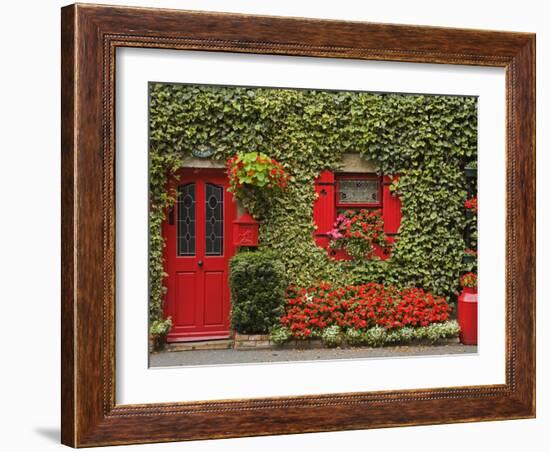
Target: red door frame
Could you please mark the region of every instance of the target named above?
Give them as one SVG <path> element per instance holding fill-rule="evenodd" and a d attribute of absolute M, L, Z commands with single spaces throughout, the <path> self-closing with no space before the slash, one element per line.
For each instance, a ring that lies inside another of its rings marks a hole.
<path fill-rule="evenodd" d="M 178 186 L 194 183 L 196 192 L 195 214 L 196 218 L 196 231 L 195 254 L 191 256 L 177 256 L 177 203 L 172 207 L 174 211 L 168 212 L 162 226 L 162 231 L 165 242 L 164 253 L 165 270 L 168 275 L 165 279 L 166 293 L 164 307 L 165 316 L 171 316 L 173 324 L 167 338 L 168 342 L 193 341 L 228 338 L 230 334 L 230 293 L 228 281 L 228 261 L 235 253 L 235 248 L 232 242 L 232 224 L 236 216 L 236 207 L 231 194 L 227 190 L 229 183 L 224 169 L 185 168 L 178 171 L 179 178 L 174 177 L 169 180 L 167 190 L 177 190 Z M 224 198 L 223 221 L 223 251 L 221 256 L 207 256 L 205 252 L 205 189 L 207 182 L 223 187 Z"/>

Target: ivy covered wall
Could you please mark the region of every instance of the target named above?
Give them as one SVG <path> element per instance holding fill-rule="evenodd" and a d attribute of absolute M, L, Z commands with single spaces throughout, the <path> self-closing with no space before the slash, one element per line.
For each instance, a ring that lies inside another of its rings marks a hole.
<path fill-rule="evenodd" d="M 254 214 L 261 213 L 262 221 L 260 232 L 261 245 L 275 250 L 284 264 L 289 282 L 306 287 L 320 280 L 341 284 L 372 281 L 425 288 L 435 293 L 448 296 L 457 293 L 459 275 L 462 269 L 464 214 L 463 203 L 467 195 L 463 169 L 466 164 L 477 159 L 477 100 L 473 97 L 413 95 L 282 89 L 177 85 L 152 83 L 150 89 L 150 255 L 151 319 L 162 316 L 163 274 L 161 225 L 165 207 L 171 200 L 164 187 L 167 175 L 182 166 L 184 158 L 195 149 L 207 148 L 216 150 L 212 158 L 225 161 L 237 152 L 260 151 L 279 161 L 294 178 L 283 195 L 260 205 L 251 200 L 246 207 Z M 400 176 L 394 188 L 401 199 L 403 215 L 398 242 L 394 245 L 392 257 L 386 261 L 370 261 L 360 265 L 330 260 L 325 251 L 315 245 L 312 234 L 314 229 L 312 210 L 315 199 L 314 180 L 323 169 L 339 170 L 343 153 L 356 152 L 377 165 L 381 173 Z"/>

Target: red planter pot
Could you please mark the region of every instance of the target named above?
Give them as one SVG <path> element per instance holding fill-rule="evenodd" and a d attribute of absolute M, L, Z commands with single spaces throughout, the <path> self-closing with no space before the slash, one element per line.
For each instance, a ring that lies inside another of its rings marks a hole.
<path fill-rule="evenodd" d="M 477 289 L 469 288 L 464 288 L 458 298 L 458 322 L 461 328 L 460 339 L 463 344 L 468 345 L 477 345 L 478 319 L 478 298 Z"/>

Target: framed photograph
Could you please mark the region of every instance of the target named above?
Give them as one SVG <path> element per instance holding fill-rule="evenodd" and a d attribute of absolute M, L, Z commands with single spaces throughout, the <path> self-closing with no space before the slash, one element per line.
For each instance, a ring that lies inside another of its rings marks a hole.
<path fill-rule="evenodd" d="M 80 447 L 535 417 L 535 38 L 534 34 L 77 4 L 62 8 L 62 443 Z"/>

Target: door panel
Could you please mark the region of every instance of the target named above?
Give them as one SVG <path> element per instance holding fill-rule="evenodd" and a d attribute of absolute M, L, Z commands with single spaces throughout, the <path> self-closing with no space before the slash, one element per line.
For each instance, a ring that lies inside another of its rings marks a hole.
<path fill-rule="evenodd" d="M 226 283 L 223 278 L 224 274 L 220 271 L 207 271 L 205 274 L 205 286 L 204 321 L 205 325 L 216 325 L 223 326 L 223 316 L 224 312 L 223 308 L 224 304 L 224 292 L 223 288 Z"/>
<path fill-rule="evenodd" d="M 232 223 L 235 218 L 236 211 L 231 194 L 227 192 L 228 180 L 223 170 L 186 169 L 179 172 L 179 180 L 169 183 L 169 189 L 175 189 L 178 199 L 163 224 L 163 233 L 166 245 L 164 251 L 167 275 L 166 286 L 165 315 L 172 316 L 173 326 L 168 336 L 168 341 L 181 341 L 228 337 L 230 332 L 229 322 L 230 300 L 228 281 L 228 262 L 235 250 L 230 239 Z"/>
<path fill-rule="evenodd" d="M 176 305 L 176 309 L 173 318 L 174 324 L 182 326 L 193 326 L 196 321 L 196 305 L 195 300 L 197 295 L 196 286 L 196 272 L 178 272 L 175 277 L 176 278 L 175 295 L 175 299 L 180 301 Z"/>

